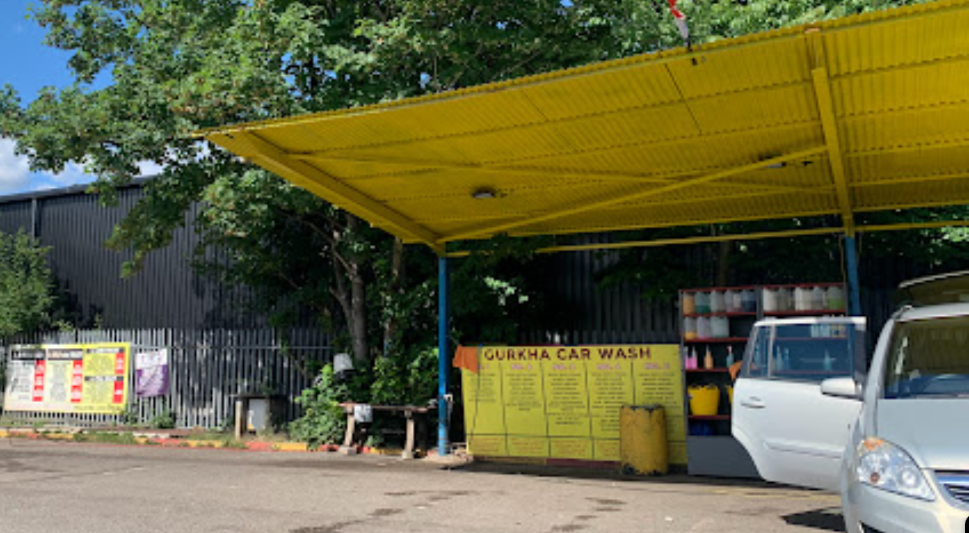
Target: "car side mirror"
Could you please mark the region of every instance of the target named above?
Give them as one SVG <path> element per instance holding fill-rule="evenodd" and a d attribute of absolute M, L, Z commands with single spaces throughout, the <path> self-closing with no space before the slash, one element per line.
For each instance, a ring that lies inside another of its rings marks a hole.
<path fill-rule="evenodd" d="M 823 395 L 841 398 L 855 399 L 858 400 L 862 399 L 862 393 L 861 388 L 852 377 L 845 376 L 826 379 L 820 383 L 820 390 Z"/>

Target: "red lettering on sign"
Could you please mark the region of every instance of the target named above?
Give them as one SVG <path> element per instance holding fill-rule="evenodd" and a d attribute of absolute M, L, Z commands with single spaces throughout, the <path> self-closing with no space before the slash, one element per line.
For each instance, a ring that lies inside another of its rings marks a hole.
<path fill-rule="evenodd" d="M 123 403 L 124 397 L 124 380 L 116 380 L 114 386 L 114 392 L 113 403 L 118 404 Z"/>
<path fill-rule="evenodd" d="M 73 361 L 71 391 L 71 403 L 80 403 L 82 397 L 83 375 L 83 363 L 81 360 Z"/>
<path fill-rule="evenodd" d="M 45 379 L 45 373 L 46 369 L 44 361 L 38 361 L 35 365 L 32 396 L 32 401 L 37 402 L 42 402 L 43 400 L 44 385 Z"/>

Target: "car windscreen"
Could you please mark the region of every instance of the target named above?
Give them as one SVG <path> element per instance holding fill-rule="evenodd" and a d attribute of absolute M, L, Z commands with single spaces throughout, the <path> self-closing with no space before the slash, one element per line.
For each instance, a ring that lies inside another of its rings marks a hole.
<path fill-rule="evenodd" d="M 903 322 L 896 324 L 893 334 L 891 348 L 886 362 L 885 373 L 884 396 L 889 399 L 916 398 L 969 397 L 969 316 L 960 316 Z"/>

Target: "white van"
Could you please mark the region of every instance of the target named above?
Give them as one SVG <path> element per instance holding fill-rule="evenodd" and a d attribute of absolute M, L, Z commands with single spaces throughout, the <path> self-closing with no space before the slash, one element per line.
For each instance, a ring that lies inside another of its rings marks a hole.
<path fill-rule="evenodd" d="M 864 348 L 865 319 L 844 317 L 767 320 L 756 323 L 735 388 L 732 427 L 734 437 L 747 449 L 762 477 L 770 481 L 840 491 L 847 533 L 966 533 L 969 516 L 969 275 L 961 273 L 902 284 L 912 304 L 902 308 L 885 324 L 869 366 Z"/>

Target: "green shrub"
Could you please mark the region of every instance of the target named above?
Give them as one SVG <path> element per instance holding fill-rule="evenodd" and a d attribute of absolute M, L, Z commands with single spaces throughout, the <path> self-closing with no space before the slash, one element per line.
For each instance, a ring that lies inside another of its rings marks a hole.
<path fill-rule="evenodd" d="M 345 415 L 339 403 L 347 398 L 347 386 L 335 382 L 333 369 L 331 365 L 325 365 L 312 386 L 304 390 L 296 402 L 304 408 L 304 415 L 290 424 L 289 429 L 291 437 L 302 442 L 306 442 L 311 449 L 317 449 L 323 444 L 339 442 L 345 431 Z"/>
<path fill-rule="evenodd" d="M 376 404 L 395 405 L 407 404 L 416 405 L 423 405 L 436 396 L 438 355 L 437 348 L 418 348 L 414 347 L 402 356 L 378 358 L 374 366 L 374 378 L 371 387 L 372 402 Z"/>
<path fill-rule="evenodd" d="M 125 426 L 137 426 L 140 422 L 140 418 L 136 407 L 130 404 L 121 415 L 120 420 L 121 424 Z"/>
<path fill-rule="evenodd" d="M 174 412 L 167 408 L 166 410 L 150 419 L 149 424 L 152 428 L 161 429 L 172 429 L 176 427 L 176 422 Z"/>

